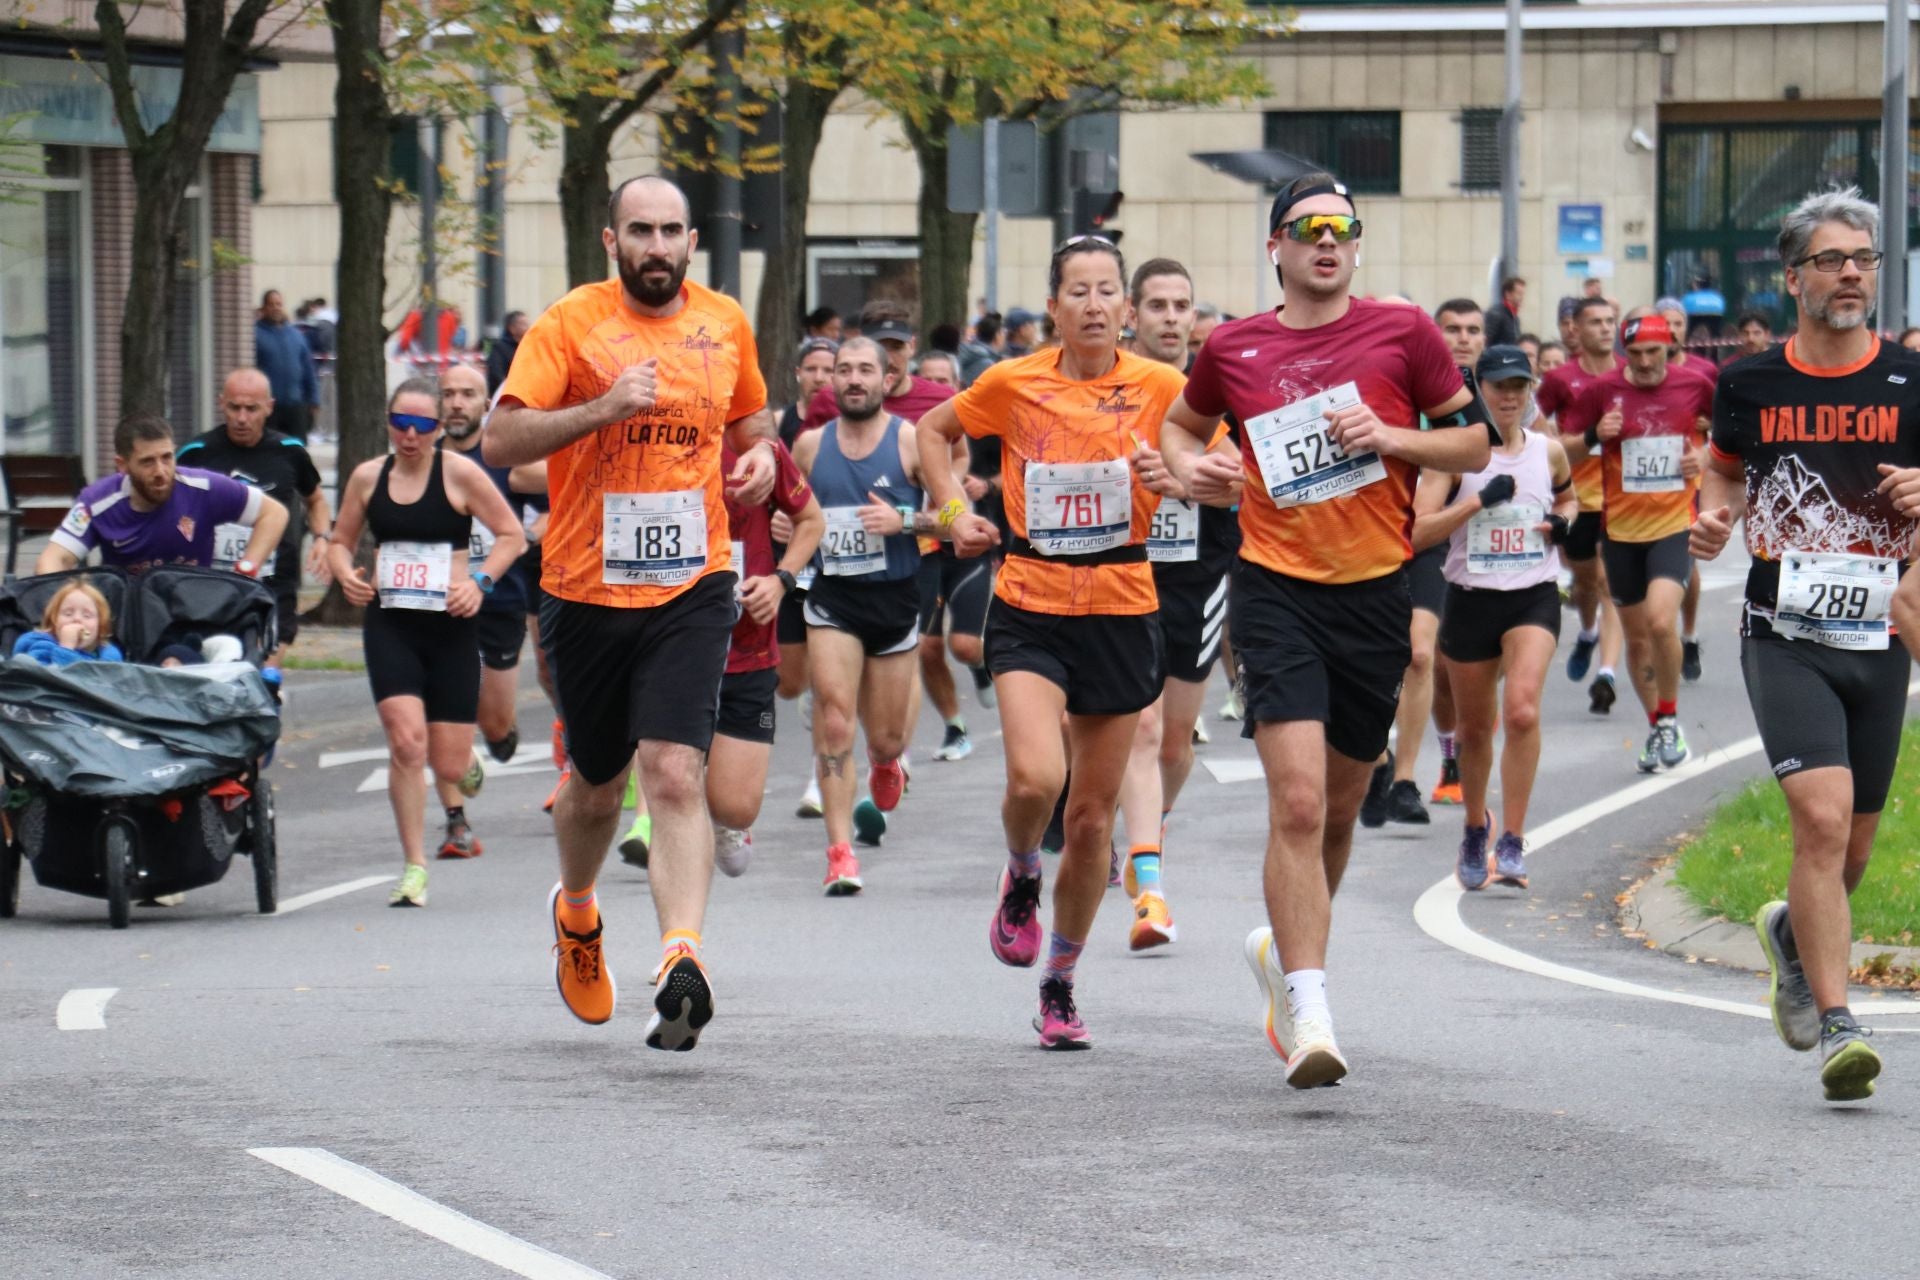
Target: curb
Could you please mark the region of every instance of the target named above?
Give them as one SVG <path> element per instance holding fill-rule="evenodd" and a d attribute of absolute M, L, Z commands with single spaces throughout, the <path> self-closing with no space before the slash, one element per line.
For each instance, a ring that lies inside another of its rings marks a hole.
<path fill-rule="evenodd" d="M 1721 916 L 1705 917 L 1684 890 L 1674 883 L 1674 868 L 1669 863 L 1629 891 L 1616 917 L 1623 932 L 1642 935 L 1650 946 L 1692 962 L 1704 962 L 1760 973 L 1769 969 L 1751 923 L 1735 923 Z M 1873 957 L 1891 953 L 1897 966 L 1920 967 L 1920 947 L 1899 947 L 1873 943 L 1853 943 L 1850 965 L 1857 970 Z"/>

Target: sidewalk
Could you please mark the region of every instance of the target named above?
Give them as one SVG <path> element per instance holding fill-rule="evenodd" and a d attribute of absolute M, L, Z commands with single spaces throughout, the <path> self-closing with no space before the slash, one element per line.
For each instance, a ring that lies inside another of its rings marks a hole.
<path fill-rule="evenodd" d="M 1719 916 L 1706 916 L 1674 881 L 1674 868 L 1670 861 L 1623 895 L 1617 920 L 1624 936 L 1643 939 L 1647 945 L 1692 962 L 1703 962 L 1763 973 L 1769 968 L 1751 922 L 1733 922 Z M 1854 943 L 1851 955 L 1851 969 L 1858 971 L 1874 958 L 1891 955 L 1895 968 L 1920 968 L 1920 947 L 1899 947 L 1876 943 Z"/>

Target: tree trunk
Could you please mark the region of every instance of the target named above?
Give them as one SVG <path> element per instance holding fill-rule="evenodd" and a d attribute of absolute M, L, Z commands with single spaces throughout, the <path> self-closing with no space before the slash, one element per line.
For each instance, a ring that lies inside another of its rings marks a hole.
<path fill-rule="evenodd" d="M 842 88 L 821 88 L 796 77 L 788 80 L 784 97 L 781 155 L 782 179 L 781 190 L 780 243 L 766 262 L 756 310 L 755 331 L 761 371 L 772 396 L 790 402 L 797 391 L 792 379 L 792 355 L 799 341 L 805 292 L 806 220 L 811 191 L 811 171 L 829 110 Z"/>
<path fill-rule="evenodd" d="M 908 132 L 921 169 L 918 208 L 920 239 L 921 333 L 944 323 L 964 325 L 969 318 L 968 283 L 977 213 L 952 213 L 948 209 L 946 122 L 943 118 L 930 123 L 928 129 Z"/>
<path fill-rule="evenodd" d="M 565 238 L 568 287 L 573 288 L 607 279 L 609 269 L 608 257 L 600 234 L 607 224 L 606 209 L 611 191 L 607 170 L 611 138 L 603 123 L 603 100 L 584 96 L 565 105 L 568 121 L 562 133 L 562 164 L 558 185 Z"/>
<path fill-rule="evenodd" d="M 336 291 L 338 310 L 336 381 L 339 433 L 335 510 L 347 477 L 358 464 L 385 451 L 386 361 L 384 351 L 385 257 L 391 206 L 389 163 L 393 117 L 383 76 L 381 36 L 381 0 L 326 0 L 326 14 L 333 27 L 336 70 L 334 172 L 342 249 L 337 264 Z M 347 604 L 336 584 L 316 611 L 317 620 L 335 625 L 353 625 L 361 611 Z"/>
<path fill-rule="evenodd" d="M 120 337 L 122 380 L 120 411 L 122 419 L 140 414 L 166 415 L 168 399 L 168 341 L 176 270 L 182 256 L 178 224 L 185 191 L 198 164 L 197 154 L 183 167 L 172 150 L 151 142 L 132 158 L 136 198 L 128 284 Z M 177 438 L 189 438 L 198 433 L 198 424 L 174 424 Z"/>

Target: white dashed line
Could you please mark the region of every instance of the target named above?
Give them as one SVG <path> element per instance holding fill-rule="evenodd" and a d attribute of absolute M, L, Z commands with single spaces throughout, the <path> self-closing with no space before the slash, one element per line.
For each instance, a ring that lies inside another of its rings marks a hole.
<path fill-rule="evenodd" d="M 106 1005 L 117 992 L 119 988 L 86 988 L 67 991 L 59 1001 L 56 1012 L 56 1027 L 63 1031 L 105 1030 L 104 1013 Z"/>
<path fill-rule="evenodd" d="M 254 1148 L 248 1153 L 446 1244 L 530 1280 L 611 1280 L 602 1273 L 522 1240 L 440 1204 L 370 1170 L 318 1148 Z"/>

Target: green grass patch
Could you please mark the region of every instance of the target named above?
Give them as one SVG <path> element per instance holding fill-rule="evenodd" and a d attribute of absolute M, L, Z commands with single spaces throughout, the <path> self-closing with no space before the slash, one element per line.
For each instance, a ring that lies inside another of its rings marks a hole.
<path fill-rule="evenodd" d="M 1774 779 L 1763 777 L 1755 780 L 1716 810 L 1699 836 L 1685 847 L 1676 866 L 1675 880 L 1701 910 L 1737 921 L 1750 921 L 1765 902 L 1786 896 L 1792 849 L 1791 828 L 1784 797 Z M 1851 898 L 1855 940 L 1903 946 L 1914 945 L 1920 934 L 1920 722 L 1909 722 L 1903 733 L 1900 759 L 1875 841 L 1873 858 L 1863 883 Z"/>
<path fill-rule="evenodd" d="M 360 672 L 365 670 L 364 662 L 357 659 L 334 657 L 319 658 L 289 654 L 282 659 L 282 667 L 288 670 L 317 671 L 345 671 Z"/>

